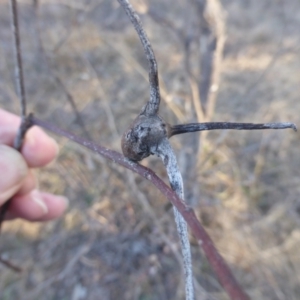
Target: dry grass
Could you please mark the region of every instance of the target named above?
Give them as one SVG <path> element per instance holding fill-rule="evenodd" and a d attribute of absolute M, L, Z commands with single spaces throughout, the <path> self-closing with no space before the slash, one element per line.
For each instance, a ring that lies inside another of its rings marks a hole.
<path fill-rule="evenodd" d="M 57 136 L 61 151 L 56 162 L 39 172 L 40 187 L 51 192 L 65 194 L 71 201 L 70 208 L 62 219 L 45 224 L 31 224 L 19 220 L 5 223 L 0 252 L 26 269 L 20 276 L 0 265 L 0 299 L 140 299 L 183 299 L 183 286 L 177 236 L 170 206 L 162 196 L 145 181 Z M 300 244 L 300 188 L 299 134 L 291 131 L 231 132 L 210 132 L 203 141 L 199 166 L 194 172 L 198 177 L 185 183 L 187 188 L 199 187 L 198 201 L 195 208 L 200 218 L 241 283 L 253 299 L 299 300 L 300 272 L 299 248 Z M 39 19 L 43 43 L 54 71 L 58 74 L 76 102 L 92 139 L 113 149 L 120 150 L 120 135 L 148 98 L 146 63 L 136 35 L 123 12 L 114 1 L 65 1 L 43 0 Z M 221 73 L 221 82 L 213 120 L 254 122 L 289 121 L 300 124 L 299 80 L 300 66 L 299 49 L 300 4 L 297 0 L 279 1 L 223 0 L 226 13 L 227 36 Z M 78 134 L 83 134 L 63 91 L 56 83 L 43 62 L 35 29 L 34 13 L 31 1 L 20 1 L 23 55 L 26 75 L 26 85 L 30 109 L 40 117 Z M 163 27 L 145 14 L 142 18 L 156 54 L 166 101 L 162 104 L 161 113 L 170 123 L 178 123 L 178 117 L 188 119 L 190 95 L 184 70 L 182 44 L 170 30 Z M 0 1 L 0 105 L 8 110 L 19 112 L 13 85 L 13 68 L 8 7 L 6 1 Z M 205 295 L 201 299 L 228 299 L 221 288 L 197 245 L 192 245 L 197 292 Z M 146 11 L 149 6 L 184 29 L 190 19 L 197 17 L 188 2 L 172 1 L 135 1 L 140 12 Z M 184 153 L 194 154 L 184 137 L 176 137 L 172 142 L 177 152 L 182 169 L 185 169 Z M 165 173 L 161 164 L 155 157 L 143 162 L 165 178 Z"/>

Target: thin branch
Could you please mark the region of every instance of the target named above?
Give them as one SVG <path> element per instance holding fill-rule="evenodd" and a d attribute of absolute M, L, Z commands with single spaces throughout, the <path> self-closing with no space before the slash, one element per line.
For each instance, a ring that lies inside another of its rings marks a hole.
<path fill-rule="evenodd" d="M 200 100 L 205 113 L 206 120 L 210 120 L 213 114 L 219 85 L 223 52 L 225 41 L 225 30 L 224 15 L 222 6 L 219 0 L 194 0 L 196 9 L 201 17 L 199 26 L 200 24 L 201 35 L 199 39 L 200 44 L 199 46 L 201 54 L 199 67 L 201 73 L 199 85 Z"/>
<path fill-rule="evenodd" d="M 252 130 L 275 129 L 286 129 L 290 128 L 297 132 L 297 128 L 295 124 L 286 122 L 278 123 L 263 123 L 259 124 L 251 123 L 246 123 L 224 122 L 208 122 L 206 123 L 196 123 L 184 124 L 176 125 L 169 127 L 169 131 L 168 135 L 169 137 L 180 134 L 191 132 L 203 131 L 220 129 L 223 130 L 229 129 L 238 130 Z"/>
<path fill-rule="evenodd" d="M 192 260 L 187 225 L 184 219 L 180 213 L 175 206 L 173 206 L 176 224 L 181 246 L 183 258 L 183 262 L 185 277 L 185 281 L 186 299 L 193 300 L 194 298 L 193 274 L 192 269 Z M 155 154 L 161 158 L 166 168 L 170 183 L 173 190 L 182 201 L 184 201 L 184 191 L 182 177 L 177 165 L 176 157 L 172 148 L 167 138 L 163 139 L 159 145 L 154 147 L 153 152 Z"/>
<path fill-rule="evenodd" d="M 61 135 L 87 148 L 124 167 L 138 174 L 152 183 L 176 208 L 190 227 L 195 237 L 205 253 L 220 282 L 232 300 L 248 300 L 249 298 L 244 292 L 237 282 L 221 255 L 219 254 L 212 241 L 197 218 L 193 210 L 182 201 L 171 188 L 166 185 L 153 171 L 137 163 L 126 158 L 118 152 L 109 149 L 96 144 L 92 142 L 76 136 L 51 124 L 33 117 L 31 119 L 32 125 L 36 125 L 59 135 Z"/>
<path fill-rule="evenodd" d="M 10 0 L 11 16 L 11 25 L 14 42 L 15 62 L 15 76 L 17 91 L 20 100 L 21 112 L 21 123 L 14 142 L 14 148 L 20 152 L 22 146 L 26 131 L 31 127 L 30 122 L 28 122 L 28 118 L 26 116 L 26 100 L 24 84 L 23 69 L 22 63 L 20 35 L 19 32 L 18 13 L 17 0 Z M 11 203 L 11 199 L 10 199 L 4 203 L 4 204 L 0 209 L 0 234 L 3 221 Z"/>
<path fill-rule="evenodd" d="M 65 95 L 67 100 L 71 106 L 76 117 L 76 120 L 78 124 L 81 128 L 83 132 L 84 135 L 89 139 L 91 139 L 90 135 L 87 129 L 86 128 L 84 121 L 78 109 L 75 101 L 72 95 L 68 90 L 66 86 L 63 81 L 57 73 L 51 66 L 50 60 L 44 46 L 41 34 L 41 30 L 39 20 L 39 11 L 40 5 L 39 0 L 35 0 L 34 3 L 35 28 L 35 30 L 38 46 L 46 67 L 56 83 L 62 90 Z"/>
<path fill-rule="evenodd" d="M 83 256 L 89 252 L 92 246 L 95 239 L 95 234 L 93 234 L 88 243 L 82 246 L 76 253 L 72 255 L 72 257 L 66 264 L 62 270 L 56 275 L 55 275 L 41 283 L 23 300 L 31 299 L 35 298 L 37 294 L 46 289 L 50 286 L 56 282 L 58 282 L 63 280 L 73 271 L 74 273 L 74 267 Z"/>
<path fill-rule="evenodd" d="M 10 0 L 11 14 L 11 24 L 13 37 L 14 41 L 15 61 L 15 77 L 18 95 L 20 100 L 21 112 L 21 123 L 15 139 L 13 145 L 16 150 L 20 151 L 24 140 L 25 135 L 27 131 L 31 126 L 30 120 L 31 116 L 30 114 L 27 118 L 26 111 L 26 101 L 23 72 L 21 44 L 20 39 L 18 17 L 18 9 L 16 0 Z M 9 209 L 11 203 L 11 199 L 8 199 L 0 208 L 0 233 L 1 235 L 2 224 L 4 220 L 6 214 Z M 8 261 L 1 259 L 0 262 L 15 271 L 19 272 L 22 270 Z"/>
<path fill-rule="evenodd" d="M 0 257 L 0 263 L 2 263 L 2 264 L 18 273 L 22 272 L 22 269 L 19 267 L 13 264 L 9 261 Z"/>
<path fill-rule="evenodd" d="M 11 24 L 14 41 L 15 63 L 15 73 L 16 85 L 19 98 L 20 99 L 21 113 L 22 118 L 25 118 L 26 114 L 26 98 L 24 85 L 23 68 L 22 64 L 21 47 L 19 28 L 18 17 L 18 11 L 17 2 L 16 0 L 12 0 L 10 1 L 11 13 Z"/>
<path fill-rule="evenodd" d="M 200 92 L 198 87 L 197 80 L 199 75 L 197 75 L 193 74 L 191 66 L 191 61 L 192 55 L 191 48 L 193 40 L 195 35 L 191 32 L 187 34 L 181 42 L 183 47 L 184 53 L 184 57 L 183 61 L 186 74 L 187 74 L 186 78 L 190 89 L 192 104 L 193 102 L 194 110 L 190 110 L 190 113 L 192 113 L 191 118 L 194 118 L 194 113 L 195 113 L 198 121 L 205 121 L 205 113 L 203 107 L 201 103 Z M 199 144 L 195 140 L 194 145 Z M 199 40 L 199 37 L 197 37 L 197 40 Z M 193 64 L 195 63 L 194 61 Z"/>
<path fill-rule="evenodd" d="M 281 55 L 283 55 L 287 49 L 284 45 L 285 35 L 286 37 L 288 23 L 287 18 L 284 7 L 284 2 L 280 2 L 281 8 L 279 9 L 280 13 L 278 17 L 278 21 L 282 23 L 281 29 L 279 35 L 279 40 L 277 44 L 275 52 L 272 56 L 268 64 L 263 68 L 258 76 L 246 87 L 244 92 L 240 95 L 236 95 L 232 101 L 234 103 L 242 103 L 240 101 L 242 98 L 244 103 L 250 102 L 255 94 L 258 90 L 258 86 L 266 83 L 266 78 L 275 65 L 278 61 Z"/>
<path fill-rule="evenodd" d="M 15 77 L 17 92 L 20 101 L 21 113 L 20 112 L 21 120 L 21 124 L 17 135 L 14 141 L 14 148 L 19 151 L 20 151 L 23 141 L 26 132 L 28 128 L 28 124 L 24 124 L 27 122 L 26 117 L 26 98 L 24 81 L 22 59 L 22 54 L 20 37 L 18 15 L 18 6 L 16 0 L 10 0 L 11 16 L 11 25 L 13 37 L 14 42 L 13 42 L 15 58 Z M 0 221 L 1 224 L 1 218 Z M 2 215 L 2 210 L 1 213 Z"/>
<path fill-rule="evenodd" d="M 72 95 L 68 90 L 62 79 L 57 75 L 55 71 L 52 70 L 50 64 L 49 65 L 47 60 L 47 66 L 51 74 L 55 80 L 58 85 L 60 86 L 66 97 L 76 117 L 76 119 L 75 119 L 80 127 L 81 127 L 83 134 L 89 139 L 91 139 L 91 137 L 87 129 L 86 128 L 85 123 L 77 107 L 77 105 Z"/>
<path fill-rule="evenodd" d="M 25 136 L 26 132 L 32 127 L 30 119 L 32 114 L 30 113 L 29 115 L 22 118 L 21 123 L 14 141 L 14 148 L 19 151 L 21 151 L 21 149 Z"/>
<path fill-rule="evenodd" d="M 137 33 L 144 48 L 145 53 L 148 61 L 149 67 L 149 72 L 150 94 L 150 99 L 146 105 L 143 109 L 143 113 L 150 116 L 158 113 L 160 102 L 160 93 L 159 88 L 158 73 L 157 64 L 154 53 L 149 40 L 144 30 L 141 22 L 139 17 L 128 0 L 117 0 L 124 9 L 129 17 Z"/>

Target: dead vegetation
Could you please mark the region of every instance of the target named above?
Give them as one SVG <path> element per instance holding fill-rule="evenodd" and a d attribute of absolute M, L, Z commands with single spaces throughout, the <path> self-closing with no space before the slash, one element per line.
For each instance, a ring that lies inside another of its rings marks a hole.
<path fill-rule="evenodd" d="M 45 224 L 32 224 L 16 221 L 5 224 L 1 244 L 3 255 L 22 265 L 25 270 L 21 276 L 0 266 L 0 299 L 183 299 L 184 287 L 181 277 L 180 254 L 171 208 L 163 197 L 145 181 L 57 136 L 62 151 L 56 163 L 39 172 L 41 188 L 68 196 L 72 203 L 68 212 L 61 220 Z M 299 229 L 300 211 L 299 194 L 300 162 L 298 158 L 299 133 L 271 131 L 265 132 L 231 132 L 210 132 L 199 141 L 177 136 L 172 142 L 178 154 L 179 164 L 184 171 L 186 191 L 200 218 L 241 283 L 253 299 L 298 299 L 300 277 L 298 252 L 300 241 Z M 38 19 L 44 53 L 40 49 L 34 8 L 31 1 L 20 1 L 20 12 L 23 53 L 29 109 L 42 119 L 48 120 L 79 135 L 85 136 L 66 95 L 66 90 L 73 98 L 92 139 L 119 151 L 121 134 L 148 98 L 148 89 L 146 64 L 140 44 L 124 13 L 114 1 L 46 1 L 41 1 Z M 225 14 L 226 38 L 216 105 L 210 120 L 255 122 L 288 121 L 299 123 L 299 108 L 298 91 L 300 60 L 298 56 L 300 44 L 298 35 L 300 6 L 297 1 L 226 1 L 222 2 Z M 171 124 L 179 121 L 196 121 L 197 113 L 193 113 L 193 77 L 188 77 L 184 44 L 177 32 L 188 35 L 197 23 L 197 12 L 192 2 L 166 1 L 133 1 L 141 16 L 157 57 L 163 98 L 162 113 Z M 11 50 L 10 28 L 7 2 L 0 1 L 0 106 L 18 113 L 12 78 L 14 66 Z M 228 299 L 217 282 L 204 256 L 200 254 L 197 245 L 192 246 L 197 295 L 202 294 L 202 299 Z M 194 41 L 188 58 L 193 72 L 197 71 L 199 59 Z M 162 176 L 166 175 L 161 163 L 153 157 L 143 162 Z M 197 168 L 189 159 L 199 152 Z M 61 79 L 62 84 L 58 83 L 53 73 Z M 44 61 L 45 52 L 48 58 L 48 66 Z M 152 18 L 155 13 L 160 19 Z"/>

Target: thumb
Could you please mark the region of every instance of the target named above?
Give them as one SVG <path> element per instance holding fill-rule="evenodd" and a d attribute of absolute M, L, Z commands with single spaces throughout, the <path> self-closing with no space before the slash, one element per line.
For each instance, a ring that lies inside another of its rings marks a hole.
<path fill-rule="evenodd" d="M 22 156 L 19 152 L 12 148 L 8 146 L 4 145 L 0 145 L 0 205 L 1 205 L 15 194 L 21 186 L 23 181 L 28 173 L 28 168 L 26 163 Z"/>

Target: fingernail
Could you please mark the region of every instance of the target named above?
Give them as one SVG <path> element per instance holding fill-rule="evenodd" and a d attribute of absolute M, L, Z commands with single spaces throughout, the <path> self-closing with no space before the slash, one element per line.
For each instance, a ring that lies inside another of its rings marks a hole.
<path fill-rule="evenodd" d="M 40 191 L 35 190 L 31 192 L 32 201 L 33 201 L 42 209 L 43 213 L 43 214 L 47 214 L 48 212 L 48 208 L 44 202 L 43 201 L 39 192 Z"/>

